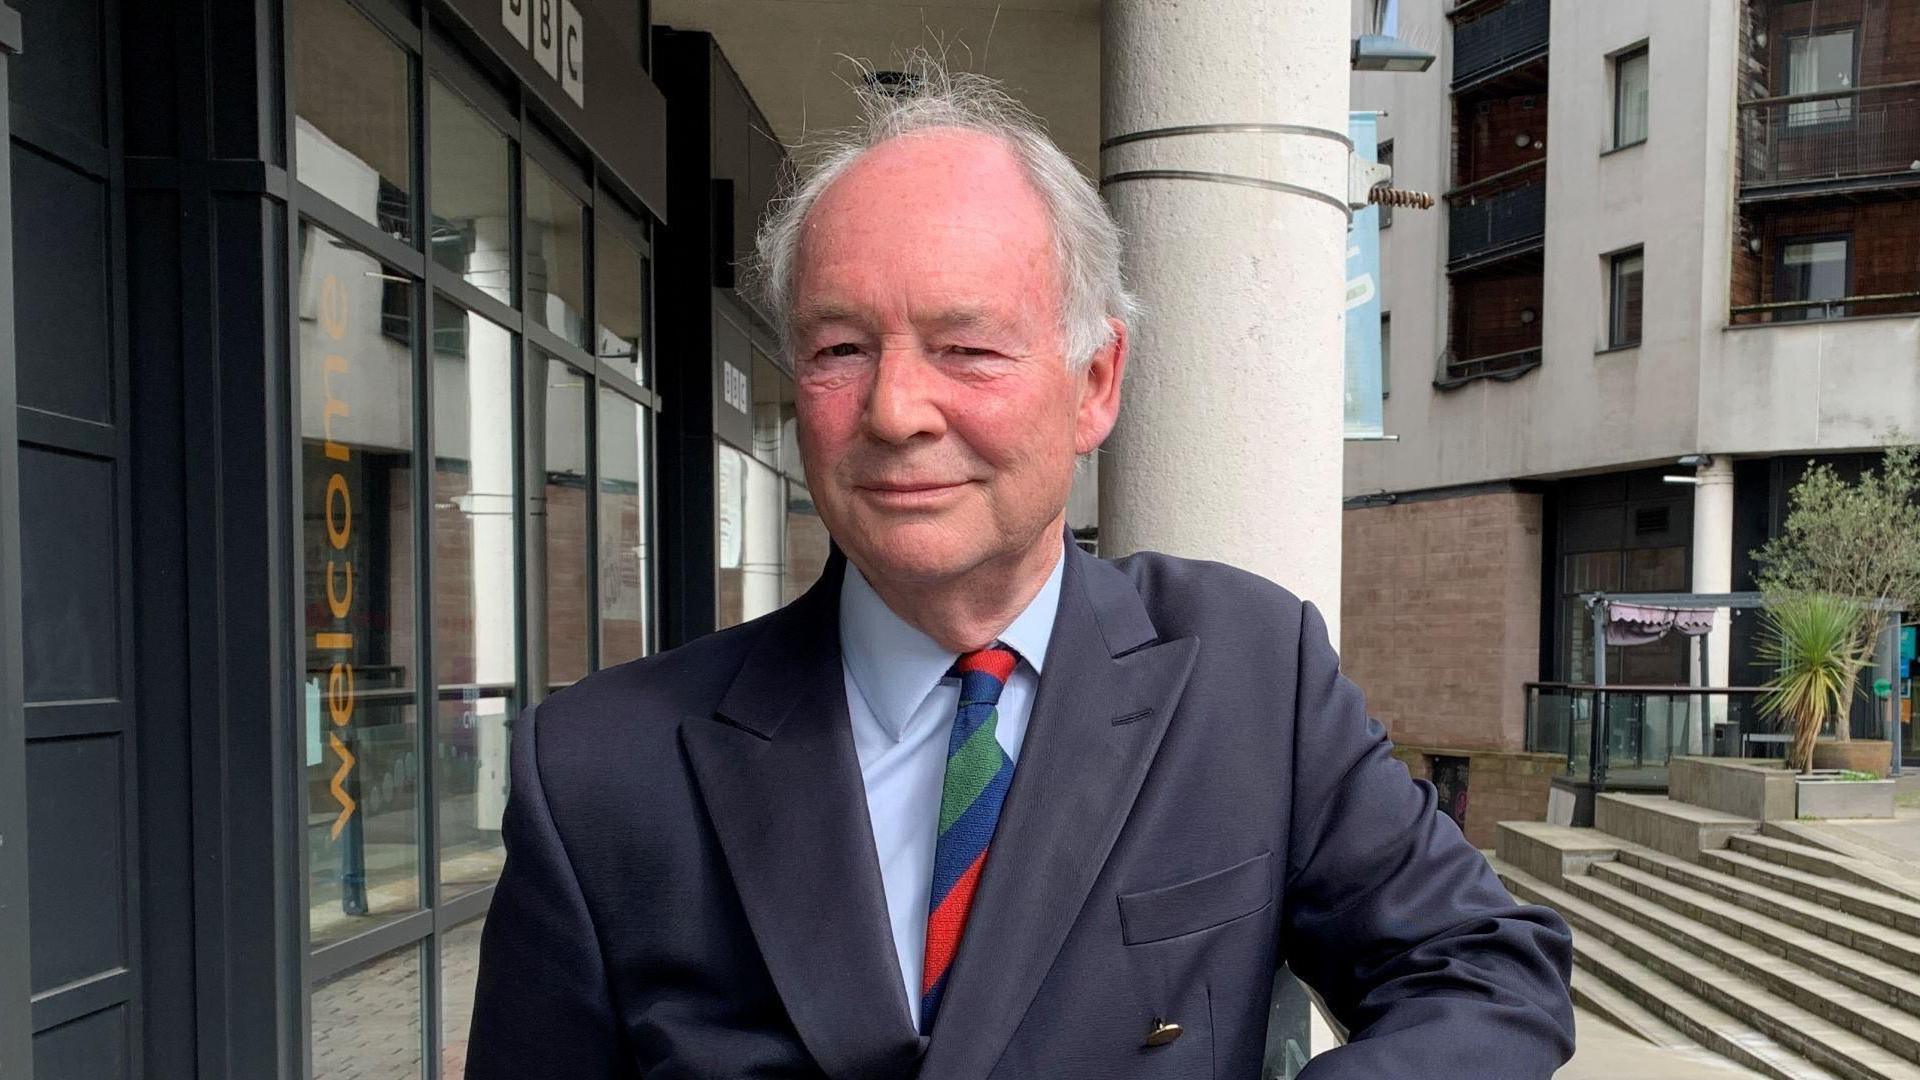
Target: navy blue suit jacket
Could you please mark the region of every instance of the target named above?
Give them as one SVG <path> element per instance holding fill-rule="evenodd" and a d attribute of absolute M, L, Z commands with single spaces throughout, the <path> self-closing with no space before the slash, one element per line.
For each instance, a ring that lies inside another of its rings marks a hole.
<path fill-rule="evenodd" d="M 1319 992 L 1353 1038 L 1307 1067 L 1308 1079 L 1547 1078 L 1572 1052 L 1568 929 L 1550 910 L 1517 905 L 1436 804 L 1431 786 L 1411 780 L 1339 665 L 1316 610 L 1270 582 L 1228 567 L 1147 553 L 1107 563 L 1070 546 L 1057 619 L 1029 730 L 934 1031 L 915 1033 L 899 976 L 846 708 L 837 627 L 840 556 L 806 597 L 764 618 L 593 676 L 549 698 L 515 727 L 506 865 L 485 927 L 467 1070 L 469 1080 L 589 1080 L 747 1077 L 956 1080 L 1254 1077 L 1261 1063 L 1273 973 L 1283 960 Z M 1157 1020 L 1182 1025 L 1174 1042 L 1144 1045 Z"/>

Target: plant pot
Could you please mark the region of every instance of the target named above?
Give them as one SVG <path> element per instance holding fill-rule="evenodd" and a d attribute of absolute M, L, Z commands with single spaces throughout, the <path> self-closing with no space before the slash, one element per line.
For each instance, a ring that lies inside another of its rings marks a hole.
<path fill-rule="evenodd" d="M 1871 773 L 1877 777 L 1884 777 L 1891 766 L 1892 744 L 1886 740 L 1853 739 L 1848 741 L 1820 740 L 1814 744 L 1812 766 L 1816 769 L 1846 769 Z"/>
<path fill-rule="evenodd" d="M 1797 816 L 1801 818 L 1828 819 L 1894 818 L 1894 782 L 1886 779 L 1864 781 L 1843 779 L 1838 773 L 1816 773 L 1795 777 Z"/>

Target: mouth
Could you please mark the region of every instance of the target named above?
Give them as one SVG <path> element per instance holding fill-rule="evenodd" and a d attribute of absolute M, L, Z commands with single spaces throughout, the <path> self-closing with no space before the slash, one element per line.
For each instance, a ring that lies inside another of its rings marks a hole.
<path fill-rule="evenodd" d="M 875 482 L 856 485 L 856 490 L 866 499 L 884 506 L 910 508 L 934 505 L 957 493 L 970 482 L 964 481 L 915 481 Z"/>

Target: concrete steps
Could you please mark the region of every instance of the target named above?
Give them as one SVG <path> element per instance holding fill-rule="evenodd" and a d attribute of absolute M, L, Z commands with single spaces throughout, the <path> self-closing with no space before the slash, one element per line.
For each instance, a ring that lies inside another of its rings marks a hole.
<path fill-rule="evenodd" d="M 1644 952 L 1671 952 L 1653 936 L 1562 890 L 1547 884 L 1498 859 L 1493 868 L 1518 899 L 1555 908 L 1573 926 L 1576 973 L 1573 984 L 1577 996 L 1584 982 L 1597 981 L 1705 1048 L 1775 1080 L 1825 1080 L 1862 1075 L 1853 1070 L 1828 1070 L 1777 1038 L 1774 1032 L 1753 1024 L 1732 1011 L 1695 996 L 1683 984 L 1616 945 L 1636 941 Z"/>
<path fill-rule="evenodd" d="M 1787 928 L 1819 936 L 1818 951 L 1851 966 L 1861 953 L 1885 964 L 1903 982 L 1913 984 L 1906 997 L 1920 1005 L 1920 936 L 1852 912 L 1848 905 L 1872 909 L 1852 902 L 1869 895 L 1865 889 L 1827 889 L 1840 903 L 1814 901 L 1730 874 L 1711 861 L 1697 864 L 1648 851 L 1631 849 L 1620 852 L 1619 862 L 1709 895 L 1714 900 L 1707 915 L 1695 917 L 1745 938 L 1747 928 L 1755 932 L 1747 940 L 1782 953 L 1800 946 L 1796 939 L 1772 928 Z M 1900 914 L 1897 906 L 1884 911 L 1890 918 Z"/>
<path fill-rule="evenodd" d="M 1711 964 L 1747 984 L 1763 987 L 1785 1002 L 1838 1028 L 1867 1040 L 1915 1066 L 1913 1075 L 1920 1076 L 1920 1014 L 1914 979 L 1910 972 L 1857 956 L 1855 963 L 1876 965 L 1870 970 L 1849 967 L 1845 949 L 1749 911 L 1732 918 L 1714 909 L 1714 898 L 1633 866 L 1602 867 L 1593 877 L 1568 881 L 1567 891 Z M 1752 935 L 1734 932 L 1742 917 L 1750 923 Z"/>
<path fill-rule="evenodd" d="M 1729 849 L 1799 870 L 1864 885 L 1894 898 L 1910 902 L 1920 902 L 1920 883 L 1879 863 L 1811 844 L 1781 830 L 1773 829 L 1765 833 L 1732 837 L 1727 845 Z"/>
<path fill-rule="evenodd" d="M 1756 834 L 1760 829 L 1757 821 L 1674 800 L 1662 795 L 1609 793 L 1600 795 L 1595 802 L 1595 825 L 1599 831 L 1615 838 L 1682 858 L 1696 858 L 1699 852 L 1726 847 L 1735 839 Z"/>
<path fill-rule="evenodd" d="M 1920 902 L 1907 901 L 1879 890 L 1837 881 L 1825 875 L 1796 868 L 1730 847 L 1725 850 L 1701 853 L 1701 865 L 1781 893 L 1786 893 L 1831 911 L 1837 911 L 1920 938 Z"/>

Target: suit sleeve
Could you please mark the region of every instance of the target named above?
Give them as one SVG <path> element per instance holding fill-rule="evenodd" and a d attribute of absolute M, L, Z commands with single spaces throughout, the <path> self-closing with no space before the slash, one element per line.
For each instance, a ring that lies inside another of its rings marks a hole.
<path fill-rule="evenodd" d="M 1350 1042 L 1312 1060 L 1300 1080 L 1372 1080 L 1383 1077 L 1441 1076 L 1531 1080 L 1548 1078 L 1572 1053 L 1574 1027 L 1568 990 L 1572 938 L 1563 920 L 1547 908 L 1518 905 L 1450 819 L 1436 812 L 1433 786 L 1410 780 L 1380 725 L 1365 715 L 1362 691 L 1342 676 L 1322 618 L 1305 604 L 1300 635 L 1291 834 L 1282 933 L 1289 963 L 1350 1030 Z"/>
<path fill-rule="evenodd" d="M 637 1075 L 623 1049 L 597 933 L 548 806 L 537 759 L 535 708 L 527 709 L 513 734 L 511 790 L 503 825 L 506 860 L 483 931 L 465 1076 L 470 1080 L 629 1080 Z"/>

